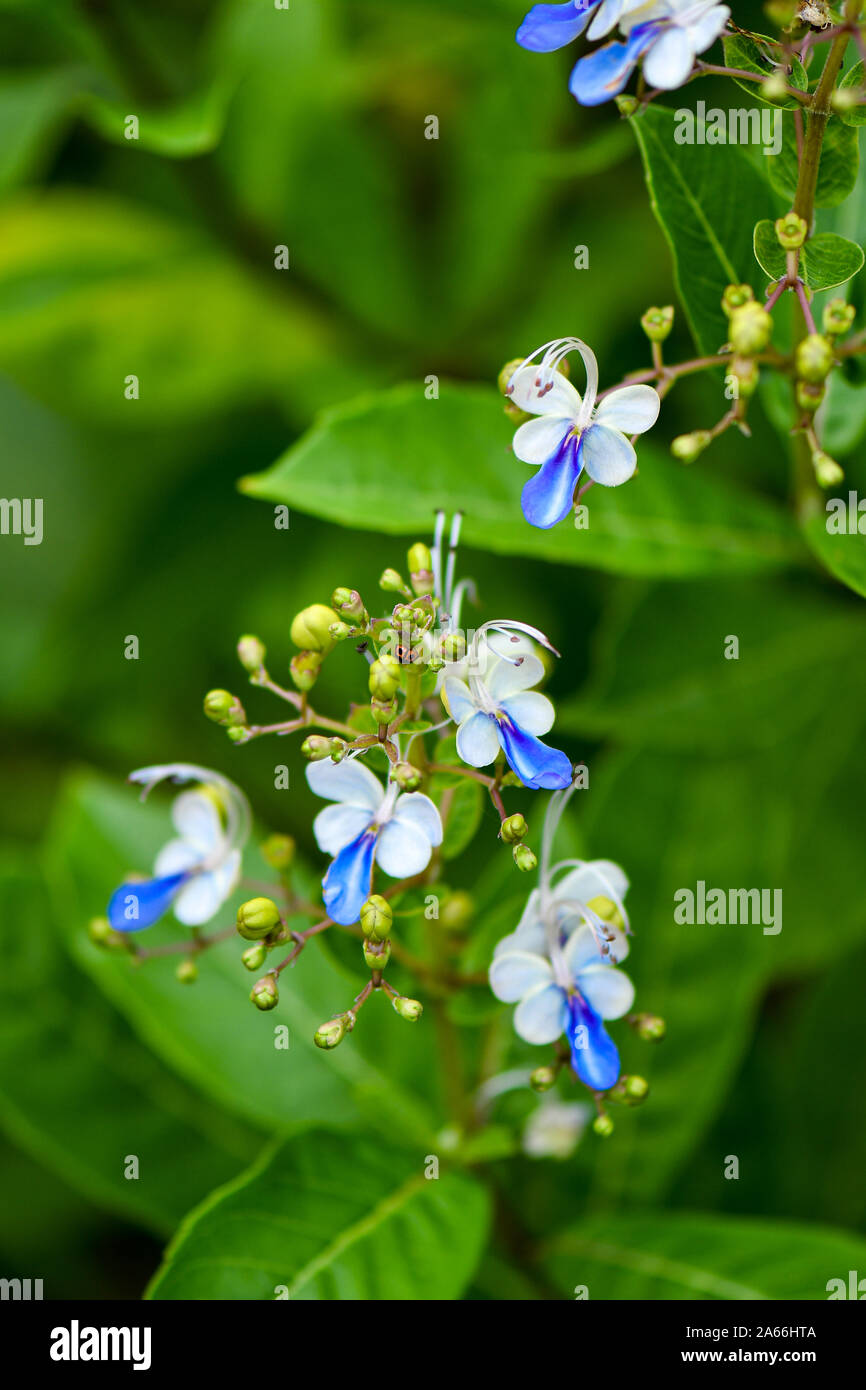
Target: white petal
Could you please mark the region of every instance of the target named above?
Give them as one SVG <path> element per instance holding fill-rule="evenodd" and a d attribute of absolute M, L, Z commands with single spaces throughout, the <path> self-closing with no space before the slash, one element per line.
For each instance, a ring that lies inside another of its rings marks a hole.
<path fill-rule="evenodd" d="M 160 851 L 156 858 L 153 871 L 155 877 L 161 877 L 178 873 L 185 872 L 199 864 L 204 856 L 185 840 L 176 839 L 167 843 Z"/>
<path fill-rule="evenodd" d="M 347 759 L 339 763 L 334 763 L 329 759 L 308 764 L 306 771 L 307 781 L 314 792 L 325 799 L 375 811 L 384 799 L 384 790 L 378 779 L 359 759 Z"/>
<path fill-rule="evenodd" d="M 555 711 L 552 702 L 545 696 L 536 692 L 525 692 L 513 695 L 501 702 L 501 707 L 518 727 L 528 733 L 538 736 L 544 735 L 552 728 L 555 718 Z"/>
<path fill-rule="evenodd" d="M 544 674 L 544 667 L 539 658 L 533 655 L 524 657 L 516 662 L 502 658 L 492 667 L 485 682 L 492 699 L 497 704 L 507 697 L 529 689 L 538 684 Z"/>
<path fill-rule="evenodd" d="M 693 50 L 697 55 L 704 52 L 720 35 L 730 16 L 730 9 L 723 5 L 715 5 L 695 22 L 689 26 L 688 32 Z"/>
<path fill-rule="evenodd" d="M 597 482 L 606 486 L 616 486 L 625 482 L 633 475 L 636 464 L 636 455 L 633 447 L 623 434 L 602 424 L 593 424 L 584 434 L 582 442 L 584 465 L 588 474 Z"/>
<path fill-rule="evenodd" d="M 553 890 L 553 897 L 558 900 L 571 900 L 585 904 L 597 896 L 605 896 L 615 903 L 624 901 L 629 887 L 629 881 L 620 866 L 611 861 L 595 860 L 586 862 L 572 870 L 557 882 Z M 551 872 L 551 880 L 557 875 L 557 865 Z"/>
<path fill-rule="evenodd" d="M 526 995 L 515 1011 L 514 1020 L 515 1031 L 527 1042 L 540 1045 L 554 1042 L 563 1034 L 567 1020 L 567 1001 L 563 990 L 554 984 L 542 985 Z"/>
<path fill-rule="evenodd" d="M 541 465 L 558 452 L 568 434 L 573 430 L 574 424 L 570 417 L 553 416 L 542 417 L 525 422 L 517 429 L 512 442 L 512 449 L 517 458 L 530 465 Z"/>
<path fill-rule="evenodd" d="M 224 834 L 218 810 L 209 796 L 199 791 L 191 790 L 182 793 L 174 799 L 171 813 L 173 823 L 181 838 L 193 846 L 204 857 L 215 850 L 223 838 Z"/>
<path fill-rule="evenodd" d="M 495 723 L 493 717 L 477 711 L 459 727 L 456 738 L 457 750 L 461 759 L 470 766 L 478 768 L 486 766 L 494 761 L 501 749 Z"/>
<path fill-rule="evenodd" d="M 448 711 L 458 725 L 470 718 L 476 709 L 476 705 L 468 686 L 463 680 L 448 676 L 444 684 L 444 693 Z"/>
<path fill-rule="evenodd" d="M 313 832 L 318 846 L 324 853 L 335 856 L 362 833 L 373 817 L 371 809 L 338 803 L 323 809 L 316 817 L 313 824 Z"/>
<path fill-rule="evenodd" d="M 224 900 L 218 881 L 212 872 L 196 874 L 177 896 L 173 905 L 174 914 L 178 921 L 187 926 L 197 926 L 208 922 L 219 909 Z"/>
<path fill-rule="evenodd" d="M 592 20 L 587 32 L 588 39 L 592 41 L 605 36 L 616 24 L 625 6 L 626 0 L 603 0 Z"/>
<path fill-rule="evenodd" d="M 665 31 L 652 46 L 644 59 L 643 70 L 645 79 L 650 87 L 671 90 L 679 87 L 685 82 L 692 70 L 695 51 L 688 31 L 676 25 Z"/>
<path fill-rule="evenodd" d="M 433 850 L 428 837 L 413 825 L 393 818 L 381 829 L 376 843 L 375 860 L 385 873 L 394 878 L 403 878 L 422 872 L 428 865 Z"/>
<path fill-rule="evenodd" d="M 624 1015 L 631 1008 L 635 995 L 634 985 L 627 975 L 614 967 L 601 965 L 590 965 L 579 973 L 576 982 L 581 993 L 594 1011 L 603 1019 L 615 1019 Z"/>
<path fill-rule="evenodd" d="M 624 933 L 617 929 L 613 929 L 613 939 L 608 941 L 609 955 L 601 955 L 601 937 L 584 920 L 572 932 L 563 950 L 563 956 L 567 968 L 573 978 L 590 965 L 596 965 L 611 969 L 622 962 L 628 954 L 628 940 Z M 611 930 L 608 924 L 603 924 L 606 939 Z"/>
<path fill-rule="evenodd" d="M 657 392 L 649 385 L 637 384 L 614 390 L 601 401 L 595 413 L 595 420 L 627 434 L 643 433 L 655 424 L 660 408 L 660 399 Z"/>
<path fill-rule="evenodd" d="M 402 793 L 397 799 L 391 819 L 408 825 L 423 835 L 432 847 L 442 844 L 443 828 L 439 811 L 434 802 L 427 796 L 421 793 Z"/>
<path fill-rule="evenodd" d="M 554 415 L 576 419 L 581 409 L 581 398 L 575 387 L 559 372 L 553 374 L 554 385 L 546 394 L 539 396 L 539 389 L 536 383 L 539 378 L 540 367 L 536 364 L 527 366 L 515 373 L 510 382 L 512 389 L 508 392 L 509 399 L 521 409 L 535 415 Z"/>
<path fill-rule="evenodd" d="M 235 850 L 226 855 L 225 859 L 211 872 L 217 890 L 223 902 L 231 896 L 237 886 L 240 876 L 242 861 L 242 851 Z"/>
<path fill-rule="evenodd" d="M 533 989 L 550 984 L 553 978 L 552 968 L 549 961 L 541 955 L 525 950 L 514 950 L 495 956 L 489 972 L 490 986 L 496 997 L 506 1003 L 518 1002 Z"/>

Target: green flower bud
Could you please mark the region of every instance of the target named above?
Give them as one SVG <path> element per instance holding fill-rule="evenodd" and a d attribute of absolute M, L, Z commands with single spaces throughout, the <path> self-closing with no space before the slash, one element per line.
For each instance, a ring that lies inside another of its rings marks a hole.
<path fill-rule="evenodd" d="M 387 965 L 391 955 L 391 946 L 390 941 L 376 942 L 366 939 L 362 944 L 365 962 L 371 970 L 383 971 Z"/>
<path fill-rule="evenodd" d="M 446 635 L 441 644 L 441 653 L 446 662 L 453 662 L 460 661 L 465 657 L 467 646 L 465 637 L 459 633 L 451 633 Z"/>
<path fill-rule="evenodd" d="M 331 757 L 331 740 L 328 736 L 314 734 L 307 737 L 301 745 L 301 752 L 303 756 L 311 761 L 319 761 Z"/>
<path fill-rule="evenodd" d="M 264 943 L 259 942 L 250 946 L 243 951 L 241 958 L 243 964 L 246 969 L 250 971 L 255 971 L 261 968 L 267 957 L 267 948 Z"/>
<path fill-rule="evenodd" d="M 417 596 L 432 595 L 434 591 L 434 578 L 432 568 L 432 559 L 430 549 L 426 544 L 419 542 L 410 547 L 407 557 L 407 561 L 412 589 Z"/>
<path fill-rule="evenodd" d="M 111 926 L 107 918 L 100 917 L 91 919 L 87 929 L 89 939 L 93 944 L 106 949 L 126 949 L 130 943 L 125 935 L 114 930 Z"/>
<path fill-rule="evenodd" d="M 729 368 L 729 375 L 733 376 L 737 383 L 738 396 L 747 399 L 753 395 L 759 383 L 760 373 L 757 363 L 753 359 L 736 356 L 731 362 Z"/>
<path fill-rule="evenodd" d="M 261 853 L 267 864 L 271 867 L 278 870 L 284 869 L 290 866 L 294 858 L 296 847 L 294 839 L 290 836 L 282 834 L 272 834 L 261 844 Z"/>
<path fill-rule="evenodd" d="M 750 301 L 735 309 L 730 318 L 730 338 L 731 344 L 737 354 L 748 357 L 762 352 L 768 346 L 772 334 L 773 322 L 767 311 L 754 301 Z"/>
<path fill-rule="evenodd" d="M 653 1042 L 660 1041 L 666 1036 L 666 1024 L 664 1019 L 659 1016 L 645 1013 L 633 1016 L 628 1020 L 642 1040 Z"/>
<path fill-rule="evenodd" d="M 680 461 L 687 464 L 695 461 L 711 442 L 711 433 L 706 430 L 699 430 L 675 438 L 670 445 L 672 455 Z"/>
<path fill-rule="evenodd" d="M 266 649 L 263 643 L 255 635 L 247 634 L 240 638 L 237 645 L 237 654 L 243 668 L 250 674 L 255 674 L 263 667 L 266 656 Z"/>
<path fill-rule="evenodd" d="M 834 364 L 833 347 L 829 340 L 820 334 L 810 334 L 798 343 L 795 352 L 795 366 L 798 378 L 803 381 L 819 384 L 825 381 Z"/>
<path fill-rule="evenodd" d="M 517 427 L 533 418 L 530 413 L 523 410 L 512 401 L 508 399 L 504 407 L 504 412 L 507 418 Z"/>
<path fill-rule="evenodd" d="M 305 652 L 315 652 L 325 655 L 333 649 L 334 641 L 329 630 L 330 624 L 338 620 L 340 615 L 327 605 L 313 604 L 299 612 L 292 621 L 290 632 L 291 639 L 295 646 Z"/>
<path fill-rule="evenodd" d="M 246 715 L 240 701 L 228 691 L 216 689 L 211 691 L 205 696 L 203 706 L 206 717 L 224 727 L 238 727 L 246 724 Z"/>
<path fill-rule="evenodd" d="M 750 285 L 746 284 L 736 285 L 731 284 L 727 286 L 723 294 L 721 305 L 724 312 L 729 317 L 740 307 L 754 300 L 754 293 Z"/>
<path fill-rule="evenodd" d="M 592 1127 L 594 1132 L 601 1137 L 605 1138 L 610 1137 L 614 1131 L 614 1124 L 609 1115 L 605 1114 L 600 1114 L 594 1119 Z"/>
<path fill-rule="evenodd" d="M 317 1047 L 326 1050 L 336 1047 L 344 1038 L 347 1030 L 345 1016 L 338 1016 L 322 1024 L 314 1035 L 314 1042 Z"/>
<path fill-rule="evenodd" d="M 393 921 L 393 912 L 388 900 L 378 894 L 374 894 L 366 900 L 362 906 L 360 914 L 360 925 L 365 936 L 375 942 L 380 943 L 388 938 Z"/>
<path fill-rule="evenodd" d="M 651 342 L 660 343 L 667 339 L 672 329 L 674 321 L 674 306 L 666 306 L 662 308 L 652 307 L 645 312 L 640 320 L 643 331 Z"/>
<path fill-rule="evenodd" d="M 457 890 L 450 895 L 440 909 L 439 926 L 446 932 L 457 933 L 463 931 L 471 921 L 474 915 L 474 903 L 470 894 L 462 890 Z"/>
<path fill-rule="evenodd" d="M 290 662 L 289 669 L 291 678 L 297 689 L 303 692 L 309 691 L 314 686 L 320 672 L 322 660 L 320 653 L 312 650 L 303 650 L 294 656 Z"/>
<path fill-rule="evenodd" d="M 397 700 L 387 701 L 382 701 L 374 698 L 370 703 L 371 711 L 376 722 L 381 725 L 387 725 L 396 717 L 398 708 Z"/>
<path fill-rule="evenodd" d="M 423 1012 L 423 1006 L 419 1001 L 404 997 L 398 996 L 392 999 L 393 1007 L 400 1017 L 407 1021 L 416 1022 L 421 1016 Z"/>
<path fill-rule="evenodd" d="M 812 461 L 817 481 L 822 488 L 829 488 L 835 486 L 842 482 L 844 478 L 844 472 L 840 465 L 831 457 L 822 450 L 813 454 Z"/>
<path fill-rule="evenodd" d="M 555 1068 L 551 1066 L 540 1066 L 533 1071 L 530 1077 L 530 1085 L 533 1090 L 538 1093 L 542 1093 L 548 1091 L 555 1084 L 557 1072 Z"/>
<path fill-rule="evenodd" d="M 331 624 L 329 630 L 336 644 L 359 634 L 360 628 L 351 626 L 343 621 L 338 621 Z"/>
<path fill-rule="evenodd" d="M 511 378 L 514 374 L 522 365 L 524 359 L 518 358 L 509 361 L 503 366 L 498 375 L 497 380 L 497 384 L 500 394 L 507 395 L 508 387 Z"/>
<path fill-rule="evenodd" d="M 769 75 L 760 85 L 760 91 L 763 98 L 769 102 L 776 103 L 783 101 L 787 94 L 787 84 L 785 76 L 781 71 L 777 70 Z"/>
<path fill-rule="evenodd" d="M 646 1099 L 649 1093 L 649 1085 L 645 1078 L 638 1075 L 630 1075 L 623 1078 L 625 1097 L 627 1102 L 633 1105 L 639 1104 Z"/>
<path fill-rule="evenodd" d="M 507 843 L 513 844 L 523 839 L 528 832 L 528 826 L 523 815 L 518 813 L 511 816 L 502 821 L 500 832 L 501 838 Z"/>
<path fill-rule="evenodd" d="M 252 735 L 250 730 L 243 726 L 232 726 L 227 729 L 227 735 L 230 741 L 234 743 L 241 744 L 249 740 Z"/>
<path fill-rule="evenodd" d="M 838 87 L 833 90 L 830 96 L 830 105 L 833 111 L 839 114 L 845 113 L 860 105 L 860 100 L 857 90 L 853 88 Z"/>
<path fill-rule="evenodd" d="M 407 586 L 401 575 L 395 570 L 391 568 L 387 568 L 382 574 L 379 580 L 379 587 L 387 592 L 391 592 L 407 594 Z"/>
<path fill-rule="evenodd" d="M 786 250 L 793 250 L 802 247 L 808 234 L 808 223 L 801 217 L 792 211 L 775 221 L 776 236 L 781 246 Z"/>
<path fill-rule="evenodd" d="M 640 109 L 640 102 L 638 98 L 629 94 L 623 94 L 615 98 L 616 105 L 620 113 L 624 118 L 628 118 L 636 114 Z"/>
<path fill-rule="evenodd" d="M 266 1011 L 273 1009 L 279 1003 L 279 997 L 276 979 L 272 973 L 260 978 L 254 985 L 250 993 L 250 999 L 259 1010 Z"/>
<path fill-rule="evenodd" d="M 338 587 L 332 595 L 331 602 L 333 607 L 345 621 L 355 624 L 363 622 L 367 616 L 363 602 L 358 591 L 344 587 Z"/>
<path fill-rule="evenodd" d="M 245 940 L 254 941 L 264 938 L 281 922 L 280 912 L 276 904 L 268 897 L 258 897 L 241 904 L 238 910 L 236 924 L 238 932 Z"/>
<path fill-rule="evenodd" d="M 825 385 L 821 383 L 811 383 L 801 379 L 796 382 L 795 394 L 798 407 L 804 414 L 814 414 L 820 406 L 825 396 Z"/>
<path fill-rule="evenodd" d="M 824 307 L 822 321 L 823 330 L 826 335 L 833 337 L 841 336 L 849 332 L 856 316 L 856 310 L 854 306 L 847 303 L 842 298 L 835 298 Z"/>
<path fill-rule="evenodd" d="M 198 978 L 198 970 L 195 961 L 189 958 L 180 962 L 176 968 L 175 973 L 176 978 L 180 983 L 189 984 L 194 983 Z"/>
<path fill-rule="evenodd" d="M 423 777 L 419 769 L 407 762 L 399 762 L 391 768 L 391 779 L 404 791 L 410 792 L 417 791 L 422 785 Z"/>
<path fill-rule="evenodd" d="M 514 862 L 518 869 L 523 872 L 532 872 L 537 866 L 537 857 L 530 847 L 521 843 L 517 843 L 513 845 L 513 856 Z"/>
<path fill-rule="evenodd" d="M 384 702 L 390 701 L 399 689 L 401 680 L 401 667 L 394 657 L 382 654 L 369 668 L 368 682 L 370 694 L 376 699 Z"/>

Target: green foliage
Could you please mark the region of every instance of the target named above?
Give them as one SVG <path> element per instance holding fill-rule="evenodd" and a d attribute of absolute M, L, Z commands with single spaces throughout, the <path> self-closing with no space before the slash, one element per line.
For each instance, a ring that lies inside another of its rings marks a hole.
<path fill-rule="evenodd" d="M 724 35 L 723 44 L 726 66 L 760 75 L 765 78 L 783 72 L 788 86 L 805 93 L 809 90 L 808 76 L 803 66 L 796 57 L 792 58 L 788 73 L 778 67 L 768 46 L 772 41 L 761 36 L 757 39 L 747 34 L 738 32 Z M 735 77 L 735 83 L 751 96 L 767 103 L 768 99 L 764 94 L 762 84 Z M 787 97 L 780 101 L 772 101 L 771 105 L 793 109 L 800 105 L 795 98 Z"/>
<path fill-rule="evenodd" d="M 859 167 L 858 132 L 833 115 L 828 122 L 822 146 L 814 204 L 819 208 L 835 208 L 851 194 L 857 183 Z M 796 192 L 799 168 L 797 138 L 793 115 L 786 112 L 783 116 L 783 135 L 782 148 L 778 154 L 766 157 L 769 180 L 774 190 L 786 199 L 791 200 Z M 804 129 L 808 130 L 809 116 L 803 116 Z"/>
<path fill-rule="evenodd" d="M 834 233 L 820 233 L 809 239 L 802 248 L 799 263 L 800 274 L 808 287 L 814 291 L 825 290 L 845 283 L 860 271 L 864 262 L 864 252 L 859 245 Z M 774 223 L 766 219 L 758 223 L 754 230 L 754 249 L 756 258 L 771 281 L 780 280 L 786 273 L 786 253 L 777 238 Z"/>

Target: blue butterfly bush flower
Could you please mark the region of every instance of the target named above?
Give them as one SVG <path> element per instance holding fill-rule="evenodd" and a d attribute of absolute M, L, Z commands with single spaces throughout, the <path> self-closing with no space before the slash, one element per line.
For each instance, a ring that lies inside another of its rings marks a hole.
<path fill-rule="evenodd" d="M 622 92 L 638 62 L 642 61 L 645 81 L 652 89 L 673 90 L 683 85 L 692 73 L 696 56 L 708 49 L 722 33 L 730 17 L 730 9 L 711 0 L 652 0 L 648 3 L 632 0 L 602 0 L 601 4 L 578 0 L 560 5 L 539 4 L 530 10 L 517 32 L 517 42 L 529 50 L 547 52 L 567 45 L 589 25 L 588 38 L 601 38 L 618 23 L 625 42 L 613 41 L 579 59 L 571 73 L 569 89 L 581 105 L 599 105 Z"/>
<path fill-rule="evenodd" d="M 598 401 L 598 363 L 591 349 L 578 338 L 553 340 L 532 353 L 509 378 L 505 393 L 522 411 L 539 417 L 519 425 L 512 442 L 515 456 L 539 470 L 522 489 L 521 502 L 525 519 L 533 526 L 546 530 L 563 520 L 572 508 L 575 487 L 584 470 L 591 480 L 605 486 L 619 486 L 634 474 L 637 462 L 635 449 L 628 436 L 643 433 L 654 425 L 661 405 L 657 391 L 645 384 L 626 385 L 609 391 Z M 573 350 L 582 356 L 586 373 L 586 387 L 583 397 L 558 368 Z"/>
<path fill-rule="evenodd" d="M 114 891 L 106 911 L 111 926 L 118 932 L 138 931 L 152 925 L 171 908 L 178 921 L 187 926 L 201 926 L 213 917 L 234 890 L 240 877 L 243 847 L 249 834 L 250 814 L 246 797 L 232 782 L 213 771 L 195 765 L 178 763 L 141 768 L 130 774 L 129 780 L 143 784 L 142 800 L 156 784 L 168 778 L 176 782 L 196 781 L 200 786 L 181 793 L 172 804 L 172 820 L 178 835 L 166 844 L 156 857 L 151 879 L 128 879 Z"/>
<path fill-rule="evenodd" d="M 326 760 L 310 764 L 306 770 L 307 781 L 316 794 L 335 803 L 318 813 L 312 828 L 320 850 L 334 857 L 323 881 L 323 900 L 330 916 L 338 924 L 347 926 L 358 922 L 362 906 L 371 893 L 374 862 L 389 876 L 398 880 L 422 872 L 429 863 L 433 849 L 442 843 L 443 830 L 439 812 L 432 799 L 418 792 L 401 793 L 393 782 L 385 790 L 377 777 L 357 759 L 347 759 L 339 763 Z"/>

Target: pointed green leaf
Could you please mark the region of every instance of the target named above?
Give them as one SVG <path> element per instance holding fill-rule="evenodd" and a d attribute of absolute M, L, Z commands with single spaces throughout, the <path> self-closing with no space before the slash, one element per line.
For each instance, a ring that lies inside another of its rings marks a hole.
<path fill-rule="evenodd" d="M 859 245 L 834 233 L 820 233 L 803 244 L 800 257 L 801 275 L 807 285 L 816 292 L 841 285 L 858 273 L 864 262 L 864 252 Z M 786 252 L 779 243 L 773 222 L 764 219 L 754 228 L 754 249 L 756 258 L 770 280 L 777 280 L 786 274 Z"/>
<path fill-rule="evenodd" d="M 780 71 L 786 77 L 787 85 L 807 94 L 809 86 L 806 72 L 799 60 L 792 56 L 788 71 L 776 63 L 773 56 L 778 50 L 778 45 L 772 40 L 763 36 L 736 32 L 724 36 L 723 41 L 726 66 L 754 73 L 763 77 L 768 77 Z M 736 84 L 753 97 L 766 102 L 761 83 L 735 78 Z M 775 106 L 793 108 L 799 105 L 795 98 L 786 97 L 783 101 L 770 103 Z"/>

